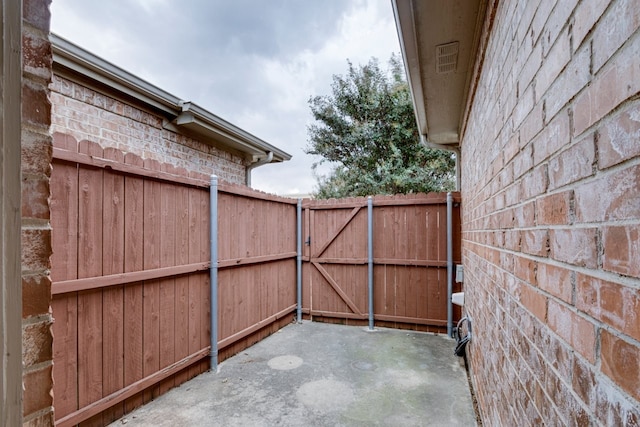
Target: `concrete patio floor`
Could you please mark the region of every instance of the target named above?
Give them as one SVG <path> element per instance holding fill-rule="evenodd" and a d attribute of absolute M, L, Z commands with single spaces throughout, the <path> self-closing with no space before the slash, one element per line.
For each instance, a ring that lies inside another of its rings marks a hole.
<path fill-rule="evenodd" d="M 455 341 L 445 336 L 410 331 L 379 328 L 372 332 L 365 328 L 312 322 L 290 325 L 262 341 L 220 364 L 218 373 L 207 372 L 173 390 L 115 422 L 111 426 L 395 426 L 474 426 L 476 421 L 466 374 L 459 358 L 453 355 Z"/>

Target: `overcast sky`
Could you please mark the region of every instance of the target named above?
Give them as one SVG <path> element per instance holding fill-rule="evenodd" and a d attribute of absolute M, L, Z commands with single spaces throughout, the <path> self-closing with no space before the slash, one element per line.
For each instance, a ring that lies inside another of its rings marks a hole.
<path fill-rule="evenodd" d="M 364 64 L 374 55 L 384 66 L 393 52 L 400 52 L 390 0 L 118 0 L 98 1 L 76 0 L 52 0 L 52 31 L 178 97 L 195 103 L 292 155 L 291 161 L 259 167 L 253 171 L 252 182 L 255 188 L 278 194 L 296 194 L 313 192 L 316 184 L 311 167 L 315 159 L 303 152 L 307 144 L 307 127 L 312 121 L 308 103 L 310 96 L 330 94 L 331 75 L 347 73 L 347 58 L 355 64 Z"/>

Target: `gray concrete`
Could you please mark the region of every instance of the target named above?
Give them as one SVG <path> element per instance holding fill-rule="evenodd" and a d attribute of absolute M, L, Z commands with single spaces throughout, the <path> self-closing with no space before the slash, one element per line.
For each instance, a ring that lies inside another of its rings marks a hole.
<path fill-rule="evenodd" d="M 264 340 L 220 364 L 218 373 L 205 373 L 162 396 L 111 425 L 144 426 L 442 426 L 475 426 L 475 417 L 466 374 L 459 358 L 453 355 L 455 341 L 444 336 L 402 330 L 380 329 L 371 332 L 364 328 L 309 322 L 290 325 Z"/>

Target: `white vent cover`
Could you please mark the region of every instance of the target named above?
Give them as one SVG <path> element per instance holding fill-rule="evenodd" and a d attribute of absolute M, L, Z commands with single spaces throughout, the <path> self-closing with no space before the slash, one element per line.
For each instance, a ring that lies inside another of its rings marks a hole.
<path fill-rule="evenodd" d="M 436 74 L 445 74 L 455 72 L 457 69 L 459 46 L 459 42 L 454 42 L 436 46 Z"/>

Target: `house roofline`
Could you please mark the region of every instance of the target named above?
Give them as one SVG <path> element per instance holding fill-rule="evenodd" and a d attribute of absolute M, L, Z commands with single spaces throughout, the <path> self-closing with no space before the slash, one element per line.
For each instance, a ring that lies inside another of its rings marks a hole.
<path fill-rule="evenodd" d="M 160 111 L 166 115 L 178 129 L 183 129 L 209 140 L 212 145 L 220 144 L 245 154 L 254 162 L 267 157 L 269 152 L 273 153 L 272 163 L 290 160 L 291 155 L 225 120 L 192 102 L 183 100 L 171 94 L 57 35 L 52 33 L 50 37 L 53 53 L 53 68 L 57 71 L 67 71 L 99 83 L 124 95 Z"/>

